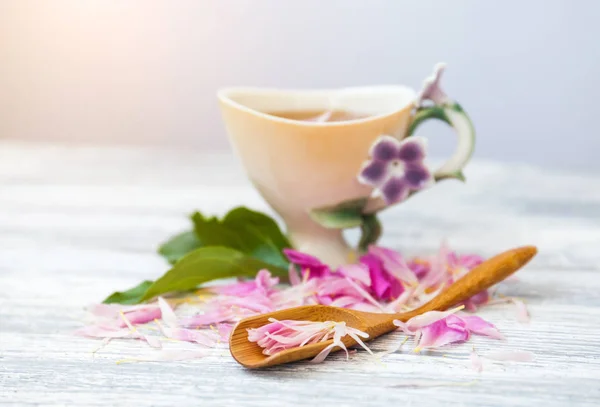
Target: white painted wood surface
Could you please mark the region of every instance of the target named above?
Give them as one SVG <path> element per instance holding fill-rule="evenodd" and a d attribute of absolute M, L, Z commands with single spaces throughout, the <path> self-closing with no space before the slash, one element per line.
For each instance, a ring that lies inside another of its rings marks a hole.
<path fill-rule="evenodd" d="M 54 146 L 0 142 L 0 404 L 23 405 L 279 406 L 312 403 L 320 405 L 477 406 L 598 406 L 600 397 L 600 176 L 557 174 L 522 165 L 510 165 L 476 161 L 467 168 L 468 183 L 447 182 L 384 214 L 386 233 L 383 243 L 410 255 L 434 252 L 445 237 L 456 250 L 489 255 L 520 244 L 538 244 L 541 254 L 518 275 L 518 280 L 501 284 L 501 292 L 526 299 L 533 318 L 528 325 L 516 322 L 514 309 L 507 305 L 486 307 L 480 313 L 496 324 L 508 339 L 505 343 L 475 336 L 471 343 L 420 355 L 410 352 L 411 346 L 378 362 L 361 351 L 346 362 L 340 353 L 319 365 L 301 363 L 258 371 L 243 370 L 224 349 L 209 350 L 205 358 L 182 362 L 116 364 L 116 360 L 154 352 L 136 341 L 115 341 L 94 355 L 98 342 L 70 335 L 81 323 L 84 305 L 101 300 L 108 293 L 160 275 L 167 267 L 155 251 L 157 244 L 188 225 L 186 215 L 195 209 L 219 214 L 240 203 L 261 210 L 269 211 L 230 156 L 204 154 L 193 151 Z M 527 363 L 502 363 L 486 361 L 483 373 L 473 372 L 468 357 L 472 343 L 482 355 L 493 350 L 513 349 L 533 351 L 536 359 Z M 372 343 L 374 350 L 386 350 L 403 337 L 394 333 Z M 436 387 L 414 387 L 421 383 L 440 384 Z"/>

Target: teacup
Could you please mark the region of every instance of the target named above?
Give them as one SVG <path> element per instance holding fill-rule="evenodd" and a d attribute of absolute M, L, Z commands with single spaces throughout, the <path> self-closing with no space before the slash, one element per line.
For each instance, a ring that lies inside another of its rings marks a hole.
<path fill-rule="evenodd" d="M 470 121 L 458 104 L 447 97 L 438 86 L 444 66 L 439 63 L 433 75 L 427 79 L 420 93 L 401 85 L 362 87 L 328 90 L 282 90 L 244 87 L 220 89 L 218 97 L 230 140 L 251 181 L 267 202 L 282 218 L 295 249 L 315 256 L 332 266 L 347 263 L 353 251 L 343 237 L 343 228 L 361 226 L 367 237 L 363 243 L 373 243 L 381 232 L 373 214 L 444 178 L 462 178 L 462 169 L 471 155 L 474 143 L 474 132 Z M 422 162 L 425 149 L 423 139 L 411 135 L 422 121 L 429 118 L 442 119 L 454 127 L 459 137 L 457 150 L 447 162 L 435 171 L 429 171 Z M 343 111 L 341 120 L 330 117 Z M 309 114 L 315 113 L 315 118 L 303 117 Z"/>

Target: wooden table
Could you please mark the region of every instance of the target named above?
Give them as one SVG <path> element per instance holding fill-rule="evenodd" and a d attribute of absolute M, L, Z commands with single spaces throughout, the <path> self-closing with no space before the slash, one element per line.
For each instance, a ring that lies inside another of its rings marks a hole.
<path fill-rule="evenodd" d="M 416 355 L 407 348 L 378 362 L 362 351 L 346 360 L 338 353 L 319 365 L 302 363 L 259 371 L 244 370 L 222 349 L 211 350 L 206 358 L 182 362 L 115 364 L 123 357 L 154 352 L 137 341 L 115 341 L 94 355 L 97 342 L 70 335 L 80 325 L 84 306 L 101 300 L 108 293 L 160 275 L 167 266 L 154 250 L 160 241 L 187 226 L 186 214 L 197 208 L 217 215 L 238 204 L 269 211 L 245 179 L 234 159 L 226 154 L 204 154 L 200 151 L 94 147 L 73 147 L 0 142 L 0 404 L 31 405 L 276 406 L 310 403 L 321 406 L 388 405 L 400 406 L 457 405 L 489 406 L 600 405 L 600 176 L 557 173 L 523 165 L 476 161 L 467 168 L 467 185 L 449 181 L 385 213 L 386 234 L 383 243 L 411 255 L 433 253 L 444 237 L 458 251 L 489 255 L 520 244 L 538 244 L 540 255 L 518 275 L 518 281 L 502 284 L 501 292 L 526 299 L 532 316 L 530 324 L 517 323 L 512 306 L 491 306 L 482 310 L 481 315 L 495 323 L 508 339 L 505 343 L 475 336 L 472 342 L 437 352 Z M 535 360 L 525 363 L 486 362 L 483 373 L 473 371 L 468 360 L 472 344 L 481 354 L 498 349 L 528 350 L 535 354 Z M 394 333 L 371 344 L 375 352 L 387 349 L 403 337 Z"/>

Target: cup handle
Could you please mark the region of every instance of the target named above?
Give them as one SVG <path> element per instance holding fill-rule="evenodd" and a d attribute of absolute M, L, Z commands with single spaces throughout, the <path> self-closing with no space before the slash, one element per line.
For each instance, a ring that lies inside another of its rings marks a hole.
<path fill-rule="evenodd" d="M 416 129 L 424 122 L 429 119 L 434 119 L 441 120 L 453 127 L 457 134 L 458 140 L 457 146 L 452 156 L 439 168 L 434 173 L 434 177 L 436 181 L 444 179 L 453 178 L 464 181 L 464 176 L 462 170 L 472 155 L 475 144 L 475 131 L 472 123 L 468 115 L 458 103 L 447 99 L 443 104 L 423 107 L 418 107 L 405 137 L 409 137 L 413 135 Z"/>

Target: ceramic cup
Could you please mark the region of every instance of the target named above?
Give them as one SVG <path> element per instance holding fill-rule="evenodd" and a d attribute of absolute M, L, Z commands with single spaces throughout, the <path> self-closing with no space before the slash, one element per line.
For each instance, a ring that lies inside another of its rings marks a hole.
<path fill-rule="evenodd" d="M 286 224 L 289 237 L 295 249 L 315 256 L 332 265 L 347 263 L 351 249 L 343 238 L 343 228 L 327 227 L 316 221 L 310 212 L 317 208 L 334 207 L 349 202 L 361 202 L 361 212 L 370 213 L 375 212 L 388 205 L 374 191 L 373 186 L 361 183 L 358 176 L 373 152 L 374 143 L 384 135 L 400 141 L 411 135 L 417 125 L 427 118 L 442 119 L 456 128 L 459 140 L 456 152 L 441 168 L 432 172 L 436 181 L 449 177 L 462 178 L 461 170 L 471 154 L 474 137 L 470 122 L 458 104 L 447 98 L 439 88 L 439 78 L 444 66 L 439 64 L 433 76 L 426 80 L 423 90 L 419 93 L 408 87 L 395 85 L 323 90 L 284 90 L 244 87 L 222 89 L 217 93 L 226 128 L 232 145 L 251 181 L 270 206 L 278 213 Z M 361 118 L 344 121 L 320 122 L 287 119 L 270 114 L 276 112 L 327 111 L 332 110 L 360 113 Z"/>

